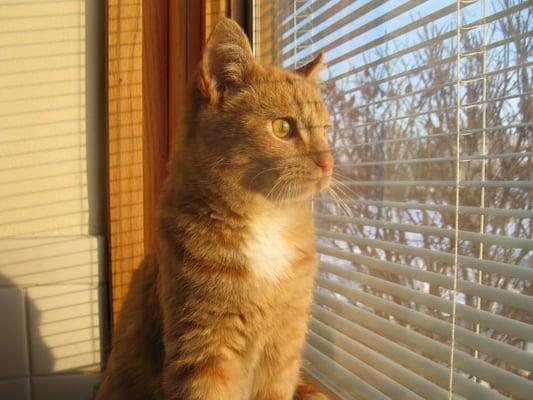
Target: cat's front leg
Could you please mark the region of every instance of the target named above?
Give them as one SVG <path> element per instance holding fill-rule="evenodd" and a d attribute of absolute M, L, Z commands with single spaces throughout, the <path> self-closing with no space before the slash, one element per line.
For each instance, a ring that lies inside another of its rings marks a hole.
<path fill-rule="evenodd" d="M 244 391 L 245 386 L 242 379 L 243 373 L 243 365 L 235 358 L 230 358 L 211 355 L 206 355 L 206 358 L 199 358 L 195 360 L 187 360 L 187 356 L 181 359 L 169 360 L 165 363 L 165 369 L 163 375 L 163 389 L 165 396 L 165 400 L 243 400 L 247 399 L 247 395 Z"/>
<path fill-rule="evenodd" d="M 292 400 L 299 380 L 299 372 L 301 361 L 300 352 L 301 340 L 291 341 L 289 338 L 287 347 L 276 341 L 268 343 L 265 347 L 258 369 L 255 374 L 254 385 L 254 392 L 251 398 L 254 400 Z"/>
<path fill-rule="evenodd" d="M 295 393 L 293 400 L 329 400 L 330 398 L 326 395 L 319 389 L 313 383 L 307 379 L 301 378 Z"/>
<path fill-rule="evenodd" d="M 288 311 L 283 314 L 279 313 L 280 318 L 278 319 L 270 339 L 264 347 L 258 369 L 255 375 L 253 400 L 328 400 L 328 397 L 310 383 L 302 378 L 300 373 L 302 362 L 302 351 L 305 339 L 305 333 L 307 328 L 306 307 L 294 301 L 292 302 L 294 313 L 287 307 Z M 303 297 L 302 295 L 299 300 L 304 302 Z"/>
<path fill-rule="evenodd" d="M 173 306 L 166 308 L 163 340 L 165 357 L 162 374 L 162 386 L 165 400 L 248 400 L 249 395 L 246 391 L 249 386 L 247 382 L 247 360 L 245 348 L 245 341 L 236 333 L 230 316 L 220 313 L 201 301 L 194 301 L 192 304 L 182 302 L 180 306 L 167 302 Z M 170 310 L 180 310 L 174 313 Z"/>

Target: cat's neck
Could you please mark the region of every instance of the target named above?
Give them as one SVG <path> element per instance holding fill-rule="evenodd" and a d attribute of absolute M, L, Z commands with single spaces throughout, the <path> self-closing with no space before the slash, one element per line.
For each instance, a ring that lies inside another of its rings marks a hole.
<path fill-rule="evenodd" d="M 311 199 L 302 199 L 295 201 L 283 203 L 272 203 L 260 195 L 243 195 L 235 198 L 220 196 L 216 194 L 210 193 L 204 189 L 202 190 L 195 190 L 187 191 L 181 194 L 181 200 L 179 205 L 176 209 L 177 214 L 183 212 L 189 215 L 202 216 L 209 216 L 211 223 L 223 225 L 247 225 L 254 224 L 258 220 L 283 220 L 284 224 L 287 228 L 296 227 L 312 219 L 312 214 Z"/>
<path fill-rule="evenodd" d="M 268 210 L 262 210 L 257 212 L 248 220 L 247 235 L 241 246 L 241 250 L 251 271 L 262 281 L 277 283 L 287 277 L 293 276 L 295 271 L 290 267 L 303 259 L 313 261 L 315 252 L 314 239 L 314 231 L 310 201 L 300 203 L 293 203 L 286 205 L 277 205 Z"/>
<path fill-rule="evenodd" d="M 158 223 L 162 241 L 172 246 L 177 245 L 197 257 L 220 264 L 255 265 L 250 269 L 264 275 L 263 278 L 275 280 L 281 276 L 289 263 L 303 253 L 309 254 L 314 253 L 314 231 L 312 218 L 311 199 L 285 204 L 273 204 L 265 200 L 245 198 L 246 201 L 225 198 L 209 192 L 204 188 L 199 191 L 193 183 L 182 185 L 181 190 L 175 190 L 175 185 L 169 186 L 169 190 L 163 193 L 163 200 L 159 206 Z"/>

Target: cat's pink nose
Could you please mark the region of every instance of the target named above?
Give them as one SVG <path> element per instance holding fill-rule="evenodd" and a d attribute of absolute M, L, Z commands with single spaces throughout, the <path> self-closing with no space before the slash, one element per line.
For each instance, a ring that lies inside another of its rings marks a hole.
<path fill-rule="evenodd" d="M 329 158 L 320 158 L 314 160 L 315 164 L 321 169 L 323 173 L 328 173 L 332 170 L 333 166 L 333 160 Z"/>

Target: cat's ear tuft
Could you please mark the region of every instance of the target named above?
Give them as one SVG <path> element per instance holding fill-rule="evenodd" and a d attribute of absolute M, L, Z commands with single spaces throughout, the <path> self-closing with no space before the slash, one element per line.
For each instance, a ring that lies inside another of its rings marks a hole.
<path fill-rule="evenodd" d="M 245 79 L 246 72 L 254 61 L 252 51 L 246 35 L 237 23 L 227 18 L 222 18 L 215 26 L 207 42 L 201 64 L 198 84 L 201 92 L 208 97 L 211 90 L 222 91 L 240 86 Z"/>
<path fill-rule="evenodd" d="M 307 78 L 308 79 L 316 83 L 320 82 L 320 74 L 325 67 L 324 64 L 324 55 L 321 51 L 314 59 L 305 65 L 295 70 L 296 73 Z"/>

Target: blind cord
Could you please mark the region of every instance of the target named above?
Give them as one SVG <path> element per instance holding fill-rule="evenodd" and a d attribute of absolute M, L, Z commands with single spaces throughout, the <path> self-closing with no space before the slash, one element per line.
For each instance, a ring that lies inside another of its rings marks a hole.
<path fill-rule="evenodd" d="M 314 53 L 314 23 L 314 3 L 306 4 L 309 0 L 293 0 L 292 4 L 293 10 L 292 16 L 293 28 L 293 44 L 292 67 L 295 69 L 304 64 L 308 59 L 312 60 Z M 309 50 L 309 54 L 300 59 L 298 57 L 301 50 L 305 51 Z M 298 44 L 298 39 L 306 35 L 309 37 Z M 298 26 L 301 22 L 302 26 Z"/>
<path fill-rule="evenodd" d="M 487 96 L 487 41 L 487 24 L 486 26 L 487 7 L 486 0 L 482 0 L 482 99 L 483 103 L 482 110 L 482 135 L 481 139 L 482 143 L 481 155 L 486 155 L 486 132 L 485 132 L 487 125 L 487 106 L 486 102 Z M 483 160 L 481 167 L 481 178 L 482 182 L 486 182 L 486 160 Z M 482 187 L 480 197 L 480 208 L 485 209 L 485 187 Z M 485 215 L 481 213 L 480 220 L 480 234 L 485 234 Z M 478 258 L 483 261 L 484 257 L 484 243 L 479 243 L 479 254 Z M 483 282 L 483 271 L 478 269 L 477 283 L 481 285 Z M 481 310 L 481 305 L 482 297 L 477 298 L 476 306 L 477 310 Z M 479 335 L 480 333 L 480 324 L 476 322 L 475 329 L 475 333 Z M 479 358 L 479 352 L 477 348 L 474 353 L 474 358 Z M 474 380 L 477 382 L 479 381 L 477 375 Z"/>
<path fill-rule="evenodd" d="M 454 237 L 453 281 L 452 298 L 451 331 L 451 336 L 449 366 L 448 399 L 452 400 L 453 394 L 453 378 L 454 362 L 455 340 L 456 311 L 457 301 L 458 259 L 459 233 L 459 226 L 460 174 L 460 161 L 461 111 L 461 26 L 462 22 L 461 13 L 461 0 L 456 0 L 456 74 L 457 78 L 456 87 L 456 114 L 455 169 L 455 206 Z"/>

